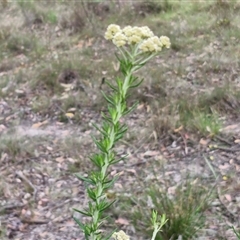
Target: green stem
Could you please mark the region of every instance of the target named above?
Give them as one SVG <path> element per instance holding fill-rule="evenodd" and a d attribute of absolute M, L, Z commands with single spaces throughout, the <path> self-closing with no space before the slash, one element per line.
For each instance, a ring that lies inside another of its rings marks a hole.
<path fill-rule="evenodd" d="M 95 231 L 91 233 L 90 239 L 92 240 L 96 240 L 100 239 L 99 233 L 100 221 L 101 214 L 98 208 L 103 198 L 107 198 L 103 195 L 104 191 L 104 179 L 107 177 L 108 169 L 110 165 L 110 161 L 113 153 L 112 150 L 116 137 L 115 126 L 120 123 L 119 122 L 121 117 L 122 117 L 125 110 L 122 105 L 126 105 L 126 99 L 128 88 L 129 90 L 130 81 L 132 74 L 132 70 L 131 70 L 129 71 L 128 71 L 125 77 L 122 87 L 119 86 L 118 91 L 114 94 L 118 94 L 119 95 L 115 98 L 119 100 L 115 104 L 116 117 L 114 119 L 111 117 L 112 124 L 110 128 L 109 134 L 106 140 L 109 141 L 108 148 L 107 146 L 108 153 L 105 154 L 104 164 L 101 169 L 101 180 L 103 181 L 98 182 L 96 186 L 96 203 L 95 203 L 93 212 L 92 217 L 92 223 L 91 225 L 94 230 Z"/>
<path fill-rule="evenodd" d="M 155 232 L 153 232 L 151 240 L 155 240 L 155 239 L 157 235 L 158 231 L 157 232 L 155 228 L 154 231 Z"/>

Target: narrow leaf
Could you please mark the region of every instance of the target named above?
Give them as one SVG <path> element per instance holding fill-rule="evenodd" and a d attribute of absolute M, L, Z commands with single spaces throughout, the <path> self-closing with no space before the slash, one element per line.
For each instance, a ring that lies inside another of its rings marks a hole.
<path fill-rule="evenodd" d="M 92 181 L 93 180 L 82 176 L 78 174 L 75 174 L 75 176 L 79 179 L 83 181 L 91 184 L 94 185 L 94 182 Z"/>
<path fill-rule="evenodd" d="M 111 98 L 111 97 L 106 96 L 106 95 L 102 90 L 101 92 L 106 101 L 113 106 L 115 106 L 115 105 L 112 99 Z"/>
<path fill-rule="evenodd" d="M 73 210 L 86 216 L 87 216 L 91 217 L 92 215 L 92 214 L 86 211 L 82 211 L 75 208 L 73 208 Z"/>
<path fill-rule="evenodd" d="M 103 130 L 98 127 L 95 123 L 92 123 L 92 124 L 102 135 L 107 136 L 107 133 Z"/>
<path fill-rule="evenodd" d="M 138 103 L 137 101 L 136 103 L 134 103 L 132 107 L 124 112 L 123 115 L 126 115 L 131 112 L 137 107 Z"/>
<path fill-rule="evenodd" d="M 107 81 L 104 82 L 112 89 L 117 92 L 118 92 L 118 89 L 109 82 Z"/>
<path fill-rule="evenodd" d="M 141 79 L 138 83 L 134 84 L 131 84 L 129 88 L 135 88 L 139 86 L 140 84 L 141 86 L 141 82 L 142 83 L 144 79 Z"/>

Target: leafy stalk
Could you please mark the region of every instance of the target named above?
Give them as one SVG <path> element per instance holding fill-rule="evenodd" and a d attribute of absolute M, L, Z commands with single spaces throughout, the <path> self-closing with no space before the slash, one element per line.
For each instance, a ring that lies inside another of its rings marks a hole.
<path fill-rule="evenodd" d="M 98 170 L 86 178 L 78 175 L 77 177 L 88 184 L 87 192 L 88 196 L 91 200 L 88 205 L 88 210 L 83 211 L 75 209 L 74 210 L 86 216 L 91 218 L 90 222 L 84 224 L 75 219 L 79 226 L 84 232 L 86 240 L 96 240 L 109 239 L 109 237 L 102 238 L 100 228 L 104 220 L 102 215 L 103 211 L 110 207 L 114 203 L 112 202 L 108 203 L 105 193 L 114 183 L 117 179 L 117 177 L 110 179 L 108 172 L 110 166 L 121 160 L 116 158 L 116 154 L 113 149 L 117 141 L 119 141 L 127 130 L 126 125 L 120 123 L 121 117 L 129 113 L 133 108 L 127 109 L 127 97 L 129 89 L 139 85 L 141 81 L 137 82 L 137 78 L 133 76 L 134 66 L 125 58 L 120 60 L 120 68 L 124 76 L 124 79 L 117 79 L 117 86 L 110 85 L 113 93 L 110 96 L 103 93 L 103 96 L 108 103 L 108 113 L 103 115 L 103 123 L 101 127 L 94 125 L 95 129 L 101 133 L 101 139 L 92 138 L 99 152 L 93 155 L 90 159 Z"/>
<path fill-rule="evenodd" d="M 114 149 L 115 144 L 122 138 L 127 130 L 127 126 L 120 123 L 120 119 L 131 112 L 136 106 L 136 104 L 129 108 L 127 106 L 127 101 L 129 89 L 137 87 L 143 82 L 133 75 L 135 72 L 142 67 L 165 46 L 170 48 L 170 40 L 166 37 L 159 38 L 153 35 L 150 29 L 146 27 L 140 28 L 137 27 L 133 28 L 128 26 L 125 32 L 117 25 L 110 24 L 105 34 L 105 38 L 112 41 L 117 46 L 121 56 L 116 55 L 120 65 L 120 70 L 123 77 L 115 79 L 117 84 L 107 83 L 112 90 L 112 94 L 108 95 L 103 92 L 101 93 L 108 104 L 108 114 L 102 113 L 103 122 L 101 126 L 93 125 L 101 135 L 100 139 L 92 138 L 98 150 L 90 159 L 97 169 L 91 172 L 88 177 L 77 175 L 79 179 L 86 183 L 87 187 L 87 194 L 89 198 L 88 207 L 84 210 L 73 209 L 77 212 L 89 218 L 89 222 L 83 223 L 79 219 L 74 218 L 77 223 L 84 234 L 86 240 L 106 240 L 112 237 L 116 239 L 130 239 L 123 231 L 111 233 L 104 237 L 100 229 L 106 218 L 103 217 L 103 212 L 115 202 L 107 202 L 106 191 L 114 184 L 118 177 L 116 176 L 112 178 L 109 175 L 109 167 L 114 164 L 125 158 L 117 158 Z M 154 239 L 157 233 L 165 222 L 165 215 L 159 224 L 156 213 L 153 216 L 154 233 L 152 239 Z M 128 43 L 128 47 L 124 46 Z"/>

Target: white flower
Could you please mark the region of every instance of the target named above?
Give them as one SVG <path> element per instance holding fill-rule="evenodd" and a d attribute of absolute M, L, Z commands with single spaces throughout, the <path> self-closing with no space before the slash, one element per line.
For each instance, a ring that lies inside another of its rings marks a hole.
<path fill-rule="evenodd" d="M 154 36 L 153 32 L 146 26 L 142 27 L 135 27 L 127 26 L 121 31 L 127 36 L 128 40 L 128 44 L 137 44 L 141 42 L 143 40 Z"/>
<path fill-rule="evenodd" d="M 152 31 L 147 26 L 139 27 L 126 26 L 121 30 L 120 26 L 119 26 L 115 24 L 110 24 L 107 29 L 106 33 L 105 34 L 105 38 L 108 40 L 112 40 L 114 44 L 118 47 L 121 47 L 127 44 L 132 45 L 138 44 L 139 45 L 139 49 L 143 52 L 159 52 L 161 51 L 163 47 L 170 48 L 171 44 L 170 40 L 169 38 L 165 36 L 161 36 L 160 38 L 154 35 Z"/>
<path fill-rule="evenodd" d="M 127 37 L 129 37 L 133 35 L 133 28 L 131 26 L 127 26 L 123 28 L 122 31 Z"/>
<path fill-rule="evenodd" d="M 159 37 L 155 36 L 152 37 L 148 39 L 152 40 L 150 41 L 154 41 L 153 42 L 156 46 L 155 47 L 157 52 L 161 51 L 163 46 L 162 42 L 161 42 Z"/>
<path fill-rule="evenodd" d="M 154 52 L 158 52 L 162 50 L 162 46 L 160 40 L 157 39 L 159 38 L 155 36 L 150 38 L 149 38 L 145 40 L 139 45 L 139 49 L 143 52 L 150 52 L 150 53 Z"/>
<path fill-rule="evenodd" d="M 141 37 L 142 37 L 142 31 L 140 27 L 135 27 L 137 26 L 133 27 L 132 32 L 133 30 L 133 35 L 135 35 Z"/>
<path fill-rule="evenodd" d="M 124 46 L 126 44 L 128 39 L 127 38 L 122 32 L 117 32 L 113 38 L 113 43 L 118 47 Z"/>
<path fill-rule="evenodd" d="M 122 30 L 124 34 L 125 34 L 128 39 L 128 43 L 129 45 L 134 44 L 136 44 L 142 41 L 142 33 L 140 28 L 138 27 L 134 27 L 128 26 L 124 28 L 122 29 L 124 30 Z"/>
<path fill-rule="evenodd" d="M 153 37 L 154 36 L 153 32 L 148 28 L 150 27 L 144 26 L 140 28 L 142 34 L 142 38 L 146 38 Z"/>
<path fill-rule="evenodd" d="M 121 30 L 120 26 L 119 26 L 115 24 L 110 24 L 108 27 L 106 32 L 105 33 L 105 39 L 110 40 L 112 40 L 115 35 L 119 32 L 121 32 Z"/>
<path fill-rule="evenodd" d="M 122 231 L 116 232 L 111 236 L 116 240 L 130 240 L 130 237 L 129 236 L 125 234 L 125 232 L 121 230 Z"/>
<path fill-rule="evenodd" d="M 142 40 L 142 38 L 140 36 L 136 35 L 131 35 L 133 36 L 129 36 L 128 39 L 128 43 L 131 44 L 137 44 L 141 42 Z"/>
<path fill-rule="evenodd" d="M 169 48 L 170 48 L 171 44 L 171 43 L 169 38 L 165 36 L 161 36 L 160 39 L 161 42 L 164 47 Z"/>

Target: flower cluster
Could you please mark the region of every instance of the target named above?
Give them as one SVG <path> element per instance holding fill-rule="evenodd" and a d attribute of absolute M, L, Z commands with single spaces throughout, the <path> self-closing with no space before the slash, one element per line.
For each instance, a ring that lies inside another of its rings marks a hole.
<path fill-rule="evenodd" d="M 125 232 L 121 230 L 122 231 L 116 232 L 112 235 L 112 239 L 113 238 L 116 240 L 130 240 L 129 236 L 125 234 Z"/>
<path fill-rule="evenodd" d="M 156 52 L 160 52 L 164 47 L 166 48 L 170 48 L 171 43 L 169 38 L 165 36 L 158 37 L 154 35 L 154 34 L 147 26 L 141 27 L 136 27 L 127 26 L 122 29 L 121 30 L 120 26 L 114 24 L 110 24 L 107 29 L 106 33 L 105 34 L 105 38 L 108 40 L 112 40 L 113 43 L 118 47 L 122 47 L 126 45 L 138 45 L 138 49 L 143 52 L 149 52 L 151 53 Z"/>

